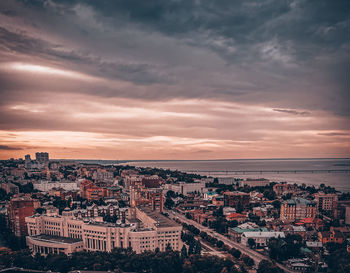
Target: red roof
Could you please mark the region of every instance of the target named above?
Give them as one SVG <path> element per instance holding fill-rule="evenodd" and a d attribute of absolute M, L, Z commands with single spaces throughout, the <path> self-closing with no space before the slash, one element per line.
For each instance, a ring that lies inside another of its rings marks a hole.
<path fill-rule="evenodd" d="M 246 216 L 242 214 L 238 213 L 233 213 L 229 214 L 226 218 L 246 218 Z"/>

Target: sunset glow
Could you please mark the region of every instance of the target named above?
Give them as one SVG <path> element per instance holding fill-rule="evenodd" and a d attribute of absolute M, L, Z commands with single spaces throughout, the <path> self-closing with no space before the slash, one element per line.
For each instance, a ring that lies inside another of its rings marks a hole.
<path fill-rule="evenodd" d="M 0 158 L 19 157 L 41 150 L 49 152 L 52 158 L 159 159 L 277 158 L 288 157 L 350 157 L 350 151 L 349 64 L 349 37 L 344 34 L 349 25 L 345 15 L 328 22 L 315 15 L 300 19 L 300 14 L 309 14 L 311 7 L 299 0 L 285 6 L 278 1 L 256 5 L 242 4 L 240 11 L 248 20 L 233 23 L 230 16 L 236 12 L 231 6 L 212 6 L 211 16 L 197 4 L 184 10 L 175 4 L 170 8 L 164 2 L 164 10 L 179 8 L 182 12 L 159 14 L 151 20 L 145 14 L 152 14 L 153 10 L 144 5 L 142 12 L 132 5 L 105 7 L 94 2 L 55 3 L 49 0 L 34 4 L 17 1 L 1 1 L 0 6 L 0 59 Z M 259 13 L 260 7 L 267 13 L 277 16 L 265 16 Z M 190 17 L 194 25 L 185 23 Z M 290 24 L 291 18 L 296 18 L 295 23 Z M 311 12 L 316 15 L 324 10 Z M 303 28 L 310 27 L 305 34 Z"/>

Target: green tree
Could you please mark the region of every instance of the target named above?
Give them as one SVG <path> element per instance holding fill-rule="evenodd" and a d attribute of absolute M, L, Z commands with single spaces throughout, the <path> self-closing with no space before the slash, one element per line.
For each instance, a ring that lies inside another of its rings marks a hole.
<path fill-rule="evenodd" d="M 271 263 L 270 261 L 266 260 L 262 260 L 259 264 L 258 268 L 257 273 L 283 273 L 284 271 Z"/>
<path fill-rule="evenodd" d="M 256 246 L 256 243 L 254 239 L 250 238 L 248 240 L 248 244 L 250 248 L 252 248 Z"/>
<path fill-rule="evenodd" d="M 183 258 L 187 258 L 188 256 L 187 249 L 185 245 L 184 244 L 181 250 L 181 257 Z"/>

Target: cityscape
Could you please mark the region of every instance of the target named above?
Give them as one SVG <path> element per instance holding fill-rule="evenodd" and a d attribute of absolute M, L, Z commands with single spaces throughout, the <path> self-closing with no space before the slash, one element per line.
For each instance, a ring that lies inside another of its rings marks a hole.
<path fill-rule="evenodd" d="M 0 0 L 0 273 L 304 273 L 350 273 L 350 0 L 7 0 Z"/>
<path fill-rule="evenodd" d="M 167 272 L 243 272 L 334 272 L 340 268 L 346 272 L 350 267 L 350 193 L 340 192 L 324 183 L 319 186 L 273 181 L 263 178 L 215 177 L 167 169 L 133 166 L 132 162 L 120 164 L 103 164 L 83 163 L 78 160 L 52 160 L 47 152 L 37 152 L 34 160 L 29 153 L 24 159 L 1 160 L 0 170 L 1 180 L 0 187 L 1 237 L 0 264 L 6 268 L 4 272 L 67 272 L 157 272 L 163 270 Z"/>

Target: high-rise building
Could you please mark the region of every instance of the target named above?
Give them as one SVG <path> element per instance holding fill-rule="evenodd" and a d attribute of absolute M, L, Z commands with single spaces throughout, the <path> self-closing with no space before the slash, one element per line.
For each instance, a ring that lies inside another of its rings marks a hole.
<path fill-rule="evenodd" d="M 27 233 L 27 229 L 25 221 L 25 217 L 30 216 L 34 214 L 36 207 L 37 209 L 40 205 L 40 201 L 27 196 L 24 196 L 20 197 L 16 197 L 11 199 L 9 203 L 8 210 L 8 214 L 10 227 L 15 236 L 25 236 Z"/>
<path fill-rule="evenodd" d="M 291 221 L 289 222 L 301 220 L 305 218 L 314 218 L 316 215 L 317 210 L 316 207 L 316 202 L 308 200 L 303 198 L 297 197 L 293 198 L 285 201 L 281 204 L 280 219 L 286 221 Z"/>
<path fill-rule="evenodd" d="M 31 167 L 31 157 L 28 153 L 26 156 L 25 154 L 25 167 L 26 169 L 30 169 Z"/>
<path fill-rule="evenodd" d="M 49 163 L 49 154 L 46 152 L 37 152 L 36 155 L 36 161 L 42 164 L 46 164 Z"/>
<path fill-rule="evenodd" d="M 317 202 L 317 206 L 318 212 L 324 213 L 328 213 L 327 212 L 334 216 L 336 211 L 338 199 L 338 195 L 334 193 L 332 194 L 327 194 L 323 192 L 319 192 L 315 194 L 315 201 Z"/>

